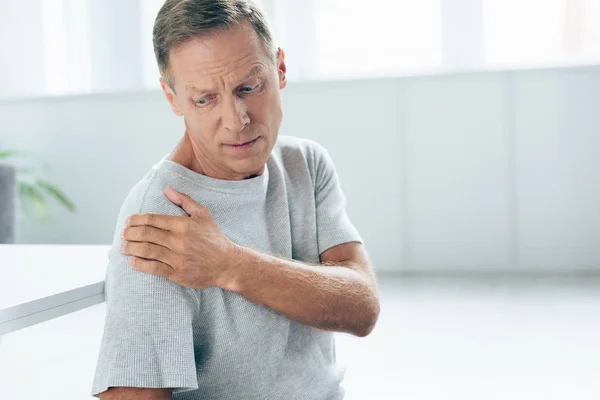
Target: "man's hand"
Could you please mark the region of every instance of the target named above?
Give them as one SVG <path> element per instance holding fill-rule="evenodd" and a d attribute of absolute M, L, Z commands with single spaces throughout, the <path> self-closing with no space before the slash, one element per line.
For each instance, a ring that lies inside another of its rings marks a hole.
<path fill-rule="evenodd" d="M 184 209 L 190 217 L 182 217 L 157 214 L 134 214 L 128 219 L 127 226 L 123 233 L 122 253 L 131 256 L 129 264 L 137 270 L 162 276 L 183 286 L 196 289 L 222 285 L 235 254 L 238 252 L 238 246 L 226 237 L 208 210 L 186 195 L 167 187 L 165 193 L 170 201 Z"/>

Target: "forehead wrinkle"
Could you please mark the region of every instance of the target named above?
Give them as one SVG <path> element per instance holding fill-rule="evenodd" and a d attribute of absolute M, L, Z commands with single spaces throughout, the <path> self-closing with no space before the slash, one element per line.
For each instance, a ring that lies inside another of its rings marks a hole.
<path fill-rule="evenodd" d="M 258 62 L 254 64 L 254 65 L 248 73 L 240 79 L 236 79 L 235 82 L 240 84 L 250 79 L 255 77 L 265 70 L 264 64 Z M 188 84 L 184 86 L 186 90 L 189 89 L 195 90 L 203 92 L 212 92 L 217 91 L 213 88 L 208 89 L 202 89 L 192 84 Z M 226 83 L 221 79 L 209 78 L 216 81 L 217 81 L 217 87 L 226 86 Z M 233 71 L 227 74 L 223 77 L 227 82 L 227 77 L 230 77 L 238 71 Z M 207 73 L 204 73 L 205 77 L 209 75 L 208 71 Z M 229 80 L 234 82 L 234 77 Z M 223 84 L 220 83 L 223 82 Z"/>
<path fill-rule="evenodd" d="M 241 55 L 241 57 L 237 57 L 233 60 L 225 58 L 223 60 L 219 60 L 216 65 L 205 68 L 202 73 L 206 76 L 219 75 L 224 72 L 231 68 L 233 70 L 228 73 L 224 76 L 228 76 L 236 72 L 250 62 L 248 61 L 253 58 L 253 54 L 250 51 L 249 53 Z"/>

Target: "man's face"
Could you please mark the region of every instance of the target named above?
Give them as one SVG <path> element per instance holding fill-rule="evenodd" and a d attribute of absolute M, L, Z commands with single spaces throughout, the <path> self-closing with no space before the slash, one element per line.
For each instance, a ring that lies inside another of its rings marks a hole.
<path fill-rule="evenodd" d="M 174 92 L 162 81 L 163 89 L 175 113 L 183 116 L 196 163 L 206 175 L 222 179 L 239 179 L 261 173 L 277 138 L 282 118 L 282 113 L 279 90 L 286 86 L 284 55 L 281 50 L 276 65 L 250 24 L 245 22 L 238 27 L 186 41 L 170 51 L 169 71 L 174 80 Z"/>

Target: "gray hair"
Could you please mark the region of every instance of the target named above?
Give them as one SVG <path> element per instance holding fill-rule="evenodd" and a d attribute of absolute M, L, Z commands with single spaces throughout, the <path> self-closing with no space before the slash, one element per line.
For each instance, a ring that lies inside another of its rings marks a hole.
<path fill-rule="evenodd" d="M 275 61 L 276 52 L 272 33 L 266 16 L 256 3 L 250 0 L 166 0 L 156 18 L 153 31 L 153 46 L 160 73 L 170 87 L 174 90 L 174 79 L 169 73 L 169 52 L 175 46 L 200 35 L 222 31 L 233 27 L 245 21 L 249 21 L 263 43 L 268 55 Z"/>

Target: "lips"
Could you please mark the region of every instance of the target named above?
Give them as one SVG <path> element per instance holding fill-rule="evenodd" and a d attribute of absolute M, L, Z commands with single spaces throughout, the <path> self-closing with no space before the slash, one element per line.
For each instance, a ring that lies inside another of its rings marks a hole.
<path fill-rule="evenodd" d="M 250 141 L 244 143 L 236 144 L 231 144 L 228 146 L 239 147 L 245 146 L 251 144 L 255 142 L 260 138 L 258 137 Z"/>

